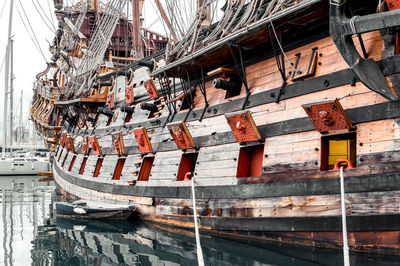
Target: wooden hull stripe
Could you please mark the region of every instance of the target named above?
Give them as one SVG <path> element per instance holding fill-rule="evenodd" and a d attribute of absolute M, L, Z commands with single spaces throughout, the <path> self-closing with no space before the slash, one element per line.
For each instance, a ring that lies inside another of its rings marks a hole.
<path fill-rule="evenodd" d="M 196 187 L 196 197 L 200 199 L 207 199 L 211 198 L 218 199 L 242 199 L 293 196 L 326 195 L 339 194 L 340 190 L 339 185 L 339 179 L 327 179 L 305 180 L 286 182 L 277 182 L 254 184 L 245 184 L 225 186 Z M 191 196 L 190 187 L 164 187 L 160 186 L 156 187 L 120 185 L 116 184 L 108 184 L 95 181 L 82 179 L 71 175 L 62 171 L 55 162 L 54 170 L 61 178 L 70 183 L 78 186 L 106 193 L 110 193 L 118 195 L 140 196 L 147 197 L 174 198 L 190 199 Z M 349 177 L 345 179 L 345 183 L 346 193 L 368 192 L 391 191 L 400 190 L 400 173 L 391 173 L 389 174 L 372 175 L 356 177 Z"/>

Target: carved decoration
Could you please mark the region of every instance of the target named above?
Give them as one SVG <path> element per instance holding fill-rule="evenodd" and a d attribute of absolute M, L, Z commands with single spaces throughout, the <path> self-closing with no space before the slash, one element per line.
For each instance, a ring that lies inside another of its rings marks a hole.
<path fill-rule="evenodd" d="M 388 0 L 386 1 L 388 6 L 388 7 L 390 11 L 395 10 L 400 8 L 400 0 Z"/>
<path fill-rule="evenodd" d="M 115 96 L 113 92 L 112 92 L 108 94 L 107 97 L 107 102 L 109 109 L 113 109 L 115 106 Z"/>
<path fill-rule="evenodd" d="M 62 146 L 64 146 L 67 134 L 66 133 L 62 133 L 62 136 L 60 140 L 60 146 L 64 147 Z"/>
<path fill-rule="evenodd" d="M 89 139 L 89 141 L 92 147 L 92 149 L 95 155 L 100 155 L 102 154 L 101 149 L 100 147 L 97 139 L 96 136 L 90 136 Z"/>
<path fill-rule="evenodd" d="M 151 79 L 147 81 L 144 84 L 145 87 L 150 97 L 154 99 L 159 97 L 159 93 L 157 89 L 153 80 Z"/>
<path fill-rule="evenodd" d="M 133 131 L 138 145 L 139 151 L 142 153 L 147 153 L 152 152 L 152 148 L 151 143 L 146 130 L 143 126 L 142 128 L 138 128 Z"/>
<path fill-rule="evenodd" d="M 314 125 L 318 132 L 326 132 L 350 129 L 353 127 L 348 117 L 342 107 L 339 101 L 337 99 L 333 100 L 329 100 L 322 102 L 314 103 L 303 105 L 304 109 Z"/>
<path fill-rule="evenodd" d="M 112 133 L 112 138 L 114 151 L 116 154 L 121 155 L 125 154 L 125 150 L 123 138 L 122 132 L 117 133 L 113 134 Z"/>
<path fill-rule="evenodd" d="M 168 124 L 168 128 L 172 137 L 174 140 L 176 144 L 179 149 L 186 149 L 195 148 L 196 146 L 195 142 L 187 128 L 186 124 L 182 121 L 183 122 L 180 122 Z"/>
<path fill-rule="evenodd" d="M 68 136 L 70 137 L 67 137 L 65 142 L 67 150 L 68 150 L 73 153 L 75 153 L 74 141 L 73 141 L 72 137 Z"/>
<path fill-rule="evenodd" d="M 132 104 L 134 101 L 133 86 L 128 86 L 127 88 L 126 86 L 125 92 L 125 96 L 126 104 Z"/>
<path fill-rule="evenodd" d="M 82 153 L 86 155 L 87 153 L 88 155 L 89 149 L 88 137 L 83 137 L 82 146 Z"/>
<path fill-rule="evenodd" d="M 258 129 L 251 115 L 249 110 L 240 111 L 226 114 L 225 115 L 228 123 L 231 128 L 232 132 L 234 135 L 237 142 L 243 142 L 258 141 L 262 139 Z"/>

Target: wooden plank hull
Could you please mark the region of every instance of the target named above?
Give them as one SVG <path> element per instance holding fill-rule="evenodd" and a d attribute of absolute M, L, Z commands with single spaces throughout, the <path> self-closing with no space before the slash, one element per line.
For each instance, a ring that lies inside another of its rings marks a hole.
<path fill-rule="evenodd" d="M 241 238 L 252 238 L 261 240 L 329 248 L 341 248 L 342 238 L 339 195 L 338 187 L 333 184 L 338 179 L 325 179 L 326 183 L 318 185 L 318 180 L 313 180 L 308 184 L 303 182 L 286 189 L 283 181 L 275 184 L 263 183 L 257 185 L 247 184 L 219 187 L 196 187 L 200 230 L 211 233 Z M 346 178 L 347 192 L 346 196 L 349 237 L 349 243 L 352 249 L 358 251 L 391 254 L 398 254 L 400 247 L 400 208 L 398 204 L 393 204 L 393 198 L 397 202 L 400 191 L 399 174 L 384 174 L 371 177 Z M 189 188 L 151 187 L 120 186 L 100 184 L 76 178 L 66 173 L 54 165 L 55 180 L 59 191 L 69 197 L 74 199 L 81 198 L 100 201 L 104 198 L 112 199 L 121 203 L 133 202 L 137 207 L 138 214 L 141 219 L 178 227 L 193 228 L 193 212 Z M 210 193 L 214 193 L 214 197 L 210 199 Z M 282 189 L 270 189 L 276 186 Z M 380 202 L 373 199 L 381 199 Z M 366 208 L 370 204 L 370 209 Z"/>

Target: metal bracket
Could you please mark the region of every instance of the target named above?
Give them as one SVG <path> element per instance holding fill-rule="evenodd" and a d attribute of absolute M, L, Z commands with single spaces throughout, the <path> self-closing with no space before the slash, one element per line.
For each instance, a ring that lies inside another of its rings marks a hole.
<path fill-rule="evenodd" d="M 251 95 L 250 91 L 248 87 L 247 79 L 245 70 L 244 63 L 243 59 L 241 46 L 238 44 L 229 43 L 229 48 L 233 58 L 236 70 L 237 69 L 241 71 L 238 71 L 239 76 L 245 87 L 246 91 L 246 95 L 242 108 L 242 110 L 244 110 L 248 104 L 248 100 L 250 95 Z M 233 47 L 237 47 L 239 51 L 239 55 L 240 65 L 235 54 Z"/>
<path fill-rule="evenodd" d="M 199 119 L 199 122 L 201 122 L 206 111 L 209 106 L 207 99 L 205 83 L 204 75 L 204 71 L 203 64 L 200 64 L 201 68 L 201 78 L 200 80 L 197 74 L 197 73 L 194 68 L 194 61 L 192 61 L 192 67 L 194 71 L 197 84 L 200 89 L 200 91 L 202 94 L 204 98 L 205 102 L 205 106 Z"/>

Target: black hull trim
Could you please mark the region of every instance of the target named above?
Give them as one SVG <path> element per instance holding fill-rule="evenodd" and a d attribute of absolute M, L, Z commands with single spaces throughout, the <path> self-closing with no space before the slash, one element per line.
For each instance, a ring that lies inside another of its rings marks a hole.
<path fill-rule="evenodd" d="M 227 232 L 232 231 L 243 234 L 248 234 L 248 232 L 253 232 L 249 235 L 258 235 L 263 232 L 342 232 L 342 227 L 341 216 L 322 216 L 320 217 L 291 217 L 287 218 L 247 217 L 231 217 L 227 218 L 209 217 L 199 217 L 200 224 L 201 228 L 212 228 L 212 230 L 223 231 Z M 349 232 L 388 231 L 396 231 L 400 230 L 400 214 L 394 214 L 392 215 L 367 215 L 347 216 L 347 228 Z M 169 221 L 176 221 L 189 224 L 193 223 L 193 216 L 182 216 L 164 215 L 159 219 Z"/>
<path fill-rule="evenodd" d="M 196 198 L 201 199 L 238 199 L 261 198 L 291 196 L 330 195 L 340 193 L 339 178 L 333 179 L 321 179 L 305 180 L 285 182 L 277 182 L 254 184 L 245 184 L 226 186 L 218 186 L 196 187 Z M 191 199 L 191 191 L 189 186 L 183 187 L 152 187 L 109 184 L 92 181 L 79 178 L 64 172 L 59 168 L 57 164 L 54 164 L 54 169 L 59 177 L 68 182 L 77 186 L 105 193 L 109 193 L 117 195 L 139 196 L 148 197 L 172 198 Z M 345 178 L 345 187 L 346 193 L 374 192 L 383 191 L 391 191 L 400 190 L 400 173 L 392 173 L 388 174 L 384 174 Z"/>

